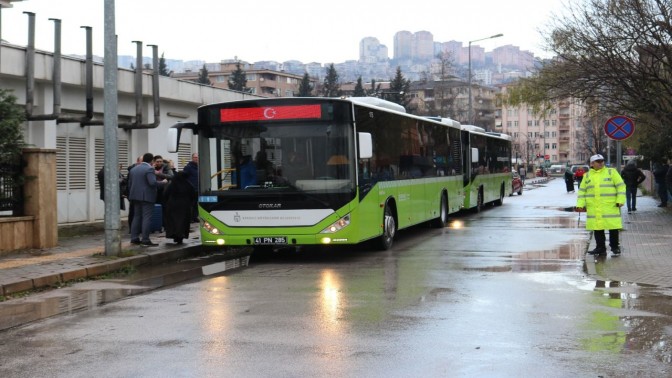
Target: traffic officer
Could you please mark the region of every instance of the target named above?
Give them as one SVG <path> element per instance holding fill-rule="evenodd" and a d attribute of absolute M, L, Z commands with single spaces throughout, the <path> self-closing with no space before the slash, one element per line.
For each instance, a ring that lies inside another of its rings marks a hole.
<path fill-rule="evenodd" d="M 619 173 L 614 168 L 606 168 L 604 164 L 604 156 L 597 154 L 590 157 L 591 169 L 585 174 L 579 188 L 576 206 L 576 211 L 587 211 L 586 229 L 593 231 L 596 243 L 596 248 L 588 253 L 594 255 L 606 255 L 605 230 L 609 230 L 609 244 L 613 255 L 620 255 L 619 234 L 622 224 L 620 209 L 625 202 L 625 185 Z"/>

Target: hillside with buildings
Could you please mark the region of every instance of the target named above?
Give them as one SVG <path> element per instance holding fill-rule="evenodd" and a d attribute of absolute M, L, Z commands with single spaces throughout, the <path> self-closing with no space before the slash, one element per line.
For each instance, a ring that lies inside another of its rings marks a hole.
<path fill-rule="evenodd" d="M 591 131 L 591 122 L 586 118 L 582 104 L 570 100 L 558 102 L 556 108 L 542 116 L 533 114 L 526 106 L 508 107 L 498 101 L 498 95 L 506 91 L 507 84 L 530 74 L 537 63 L 533 54 L 512 45 L 501 46 L 487 52 L 476 44 L 471 44 L 471 55 L 468 44 L 459 41 L 437 42 L 428 31 L 415 32 L 401 31 L 395 34 L 392 56 L 387 47 L 371 36 L 360 40 L 359 60 L 333 63 L 338 73 L 344 95 L 352 94 L 357 80 L 360 76 L 365 90 L 372 92 L 371 81 L 381 86 L 379 95 L 383 98 L 397 67 L 401 67 L 404 77 L 411 81 L 409 113 L 454 118 L 464 124 L 473 124 L 491 131 L 507 133 L 513 137 L 513 148 L 516 159 L 529 164 L 579 162 L 585 161 L 587 152 L 586 142 Z M 309 73 L 314 87 L 320 87 L 329 63 L 291 61 L 279 62 L 270 60 L 251 63 L 236 59 L 227 59 L 215 63 L 194 62 L 176 67 L 167 61 L 172 77 L 187 80 L 197 80 L 199 73 L 205 63 L 212 86 L 228 88 L 228 79 L 238 63 L 247 75 L 249 92 L 266 97 L 290 97 L 295 95 L 304 73 Z M 468 72 L 471 57 L 472 89 L 471 119 L 469 119 Z"/>

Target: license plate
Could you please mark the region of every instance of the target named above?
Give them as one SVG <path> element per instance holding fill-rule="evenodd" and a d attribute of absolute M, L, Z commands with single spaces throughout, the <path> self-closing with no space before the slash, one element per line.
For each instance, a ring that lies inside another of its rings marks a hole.
<path fill-rule="evenodd" d="M 254 237 L 254 245 L 282 245 L 287 244 L 287 237 L 285 236 L 272 236 L 270 237 Z"/>

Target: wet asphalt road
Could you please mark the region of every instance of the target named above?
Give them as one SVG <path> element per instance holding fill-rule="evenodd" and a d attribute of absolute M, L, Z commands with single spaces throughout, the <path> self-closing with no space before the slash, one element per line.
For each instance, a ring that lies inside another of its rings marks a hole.
<path fill-rule="evenodd" d="M 269 377 L 327 376 L 342 377 L 511 377 L 532 376 L 555 377 L 664 377 L 672 375 L 670 339 L 672 304 L 665 290 L 631 283 L 597 281 L 584 273 L 583 255 L 588 237 L 581 224 L 577 229 L 577 215 L 561 210 L 574 204 L 574 195 L 564 193 L 562 180 L 555 180 L 545 185 L 505 199 L 505 205 L 454 217 L 450 227 L 442 230 L 419 227 L 401 233 L 392 250 L 381 252 L 353 248 L 324 251 L 307 251 L 253 257 L 249 267 L 128 298 L 88 310 L 0 332 L 0 377 L 51 376 L 86 377 L 202 376 Z M 85 283 L 70 290 L 97 296 L 101 289 L 119 287 L 120 282 Z"/>

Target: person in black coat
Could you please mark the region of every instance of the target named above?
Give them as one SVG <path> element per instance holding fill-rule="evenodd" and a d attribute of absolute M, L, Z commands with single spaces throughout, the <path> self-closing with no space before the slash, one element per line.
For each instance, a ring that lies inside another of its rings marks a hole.
<path fill-rule="evenodd" d="M 193 187 L 188 181 L 184 172 L 177 172 L 166 187 L 163 194 L 164 216 L 164 225 L 166 234 L 166 238 L 172 238 L 176 244 L 182 244 L 184 238 L 188 238 L 191 219 L 191 211 L 196 194 Z"/>
<path fill-rule="evenodd" d="M 666 163 L 654 163 L 653 173 L 654 179 L 657 186 L 657 191 L 661 204 L 658 205 L 658 207 L 667 207 L 668 197 L 668 192 L 666 182 L 666 177 L 669 167 Z"/>
<path fill-rule="evenodd" d="M 668 164 L 669 167 L 665 178 L 666 185 L 667 191 L 668 189 L 668 194 L 672 194 L 672 164 Z"/>
<path fill-rule="evenodd" d="M 572 173 L 570 169 L 566 168 L 564 175 L 564 180 L 566 184 L 566 187 L 567 193 L 573 192 L 575 191 L 574 186 L 574 178 Z"/>
<path fill-rule="evenodd" d="M 199 171 L 198 167 L 199 157 L 198 153 L 192 153 L 192 160 L 186 164 L 182 171 L 186 175 L 186 179 L 190 182 L 196 195 L 194 201 L 192 205 L 192 222 L 198 222 L 198 204 L 197 200 L 198 196 L 198 191 Z"/>
<path fill-rule="evenodd" d="M 642 183 L 646 178 L 643 172 L 638 168 L 637 168 L 635 160 L 630 160 L 622 171 L 621 176 L 626 186 L 626 201 L 628 212 L 636 211 L 636 197 L 638 185 Z"/>
<path fill-rule="evenodd" d="M 125 210 L 125 203 L 124 198 L 126 198 L 127 186 L 127 180 L 121 172 L 121 164 L 119 168 L 120 169 L 119 176 L 119 185 L 120 207 L 121 210 Z M 100 199 L 104 201 L 105 185 L 104 186 L 105 181 L 104 176 L 104 165 L 97 174 L 97 178 L 99 182 L 100 190 Z"/>

